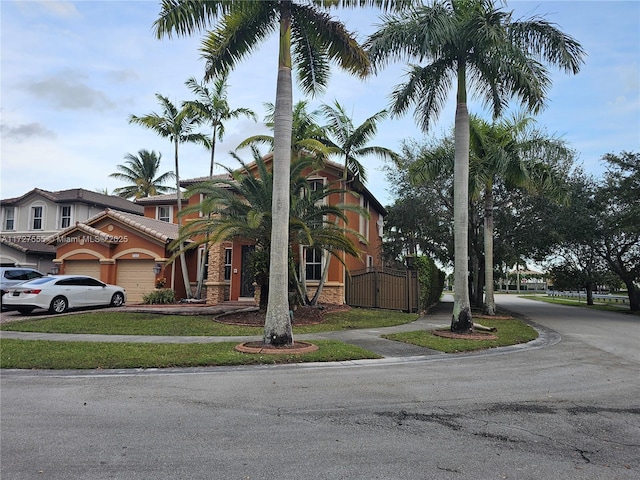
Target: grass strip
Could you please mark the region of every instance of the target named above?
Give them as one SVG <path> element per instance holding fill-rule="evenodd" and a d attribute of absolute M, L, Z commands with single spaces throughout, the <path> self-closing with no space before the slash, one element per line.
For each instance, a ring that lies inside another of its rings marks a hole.
<path fill-rule="evenodd" d="M 447 353 L 459 353 L 524 343 L 533 340 L 539 336 L 532 327 L 517 319 L 492 319 L 483 317 L 478 319 L 481 324 L 490 327 L 494 327 L 498 330 L 492 333 L 499 338 L 495 340 L 450 339 L 437 336 L 430 331 L 424 330 L 383 335 L 384 338 L 420 346 Z"/>
<path fill-rule="evenodd" d="M 630 312 L 630 306 L 627 304 L 617 304 L 609 302 L 599 302 L 594 298 L 594 305 L 588 305 L 585 298 L 579 299 L 578 298 L 574 299 L 563 297 L 537 296 L 526 296 L 527 299 L 531 299 L 548 303 L 585 308 L 602 311 L 623 313 L 640 315 L 640 312 Z"/>
<path fill-rule="evenodd" d="M 312 342 L 319 347 L 317 351 L 299 355 L 285 354 L 280 355 L 268 354 L 262 355 L 241 353 L 234 350 L 236 342 L 228 342 L 188 344 L 118 343 L 112 342 L 91 342 L 31 341 L 8 339 L 0 339 L 0 369 L 103 369 L 191 367 L 292 363 L 307 362 L 323 362 L 381 358 L 380 356 L 364 349 L 338 341 L 322 340 Z"/>
<path fill-rule="evenodd" d="M 104 311 L 51 317 L 10 322 L 0 326 L 0 330 L 29 332 L 118 335 L 188 336 L 248 336 L 261 335 L 264 327 L 258 327 L 231 325 L 215 321 L 211 316 L 191 316 L 165 315 L 154 313 L 133 313 Z M 353 309 L 348 311 L 337 312 L 326 315 L 324 323 L 313 325 L 293 326 L 293 334 L 314 333 L 351 329 L 374 328 L 398 325 L 411 322 L 417 319 L 419 315 L 385 310 Z"/>

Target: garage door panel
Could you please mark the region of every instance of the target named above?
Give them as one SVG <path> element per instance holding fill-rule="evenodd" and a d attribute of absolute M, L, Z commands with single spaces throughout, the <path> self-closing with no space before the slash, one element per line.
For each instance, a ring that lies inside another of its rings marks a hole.
<path fill-rule="evenodd" d="M 127 303 L 138 303 L 142 302 L 143 296 L 149 293 L 155 289 L 155 276 L 153 269 L 155 262 L 152 260 L 119 260 L 117 263 L 116 284 L 126 289 L 127 299 Z"/>
<path fill-rule="evenodd" d="M 70 275 L 85 275 L 100 279 L 100 264 L 98 260 L 67 260 L 64 264 L 64 273 Z"/>

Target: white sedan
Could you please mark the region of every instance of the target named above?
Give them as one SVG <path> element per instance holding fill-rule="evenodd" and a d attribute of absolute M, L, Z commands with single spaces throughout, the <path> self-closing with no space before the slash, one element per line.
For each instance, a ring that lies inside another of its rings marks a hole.
<path fill-rule="evenodd" d="M 94 306 L 109 306 L 118 307 L 124 305 L 126 298 L 126 293 L 123 288 L 115 285 L 106 284 L 92 277 L 77 275 L 51 275 L 22 283 L 14 287 L 10 287 L 8 291 L 3 298 L 3 306 L 11 310 L 17 310 L 22 313 L 28 313 L 37 308 L 47 309 L 52 313 L 62 313 L 71 308 L 78 308 Z"/>

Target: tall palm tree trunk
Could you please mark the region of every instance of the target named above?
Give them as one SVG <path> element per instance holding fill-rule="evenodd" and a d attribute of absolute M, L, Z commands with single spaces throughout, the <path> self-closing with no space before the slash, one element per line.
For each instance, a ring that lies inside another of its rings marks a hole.
<path fill-rule="evenodd" d="M 286 3 L 282 7 L 280 26 L 280 47 L 274 120 L 273 190 L 272 201 L 272 226 L 271 239 L 268 301 L 263 342 L 276 346 L 293 344 L 293 340 L 288 301 L 288 256 L 289 232 L 291 140 L 293 117 L 293 103 L 290 48 L 291 24 L 290 12 Z"/>
<path fill-rule="evenodd" d="M 485 288 L 484 313 L 490 315 L 495 315 L 496 311 L 494 293 L 493 262 L 493 240 L 494 226 L 493 209 L 494 203 L 493 196 L 492 185 L 487 185 L 485 192 L 484 221 L 484 244 L 485 266 Z"/>
<path fill-rule="evenodd" d="M 462 333 L 472 331 L 473 327 L 468 288 L 468 236 L 469 202 L 468 186 L 469 170 L 469 146 L 470 142 L 469 123 L 469 117 L 466 102 L 457 102 L 455 121 L 455 154 L 454 179 L 454 303 L 451 327 L 451 332 Z M 459 93 L 458 97 L 465 97 Z"/>
<path fill-rule="evenodd" d="M 212 134 L 211 153 L 210 160 L 209 177 L 212 177 L 215 163 L 214 164 L 215 152 L 216 141 L 217 131 L 217 125 L 214 125 Z"/>
<path fill-rule="evenodd" d="M 174 139 L 175 165 L 176 191 L 178 214 L 182 211 L 182 197 L 180 188 L 180 184 L 178 147 L 179 143 L 178 139 Z M 179 255 L 183 280 L 187 298 L 191 298 L 192 295 L 186 260 L 182 247 Z M 182 221 L 179 215 L 178 216 L 178 222 L 181 226 Z"/>

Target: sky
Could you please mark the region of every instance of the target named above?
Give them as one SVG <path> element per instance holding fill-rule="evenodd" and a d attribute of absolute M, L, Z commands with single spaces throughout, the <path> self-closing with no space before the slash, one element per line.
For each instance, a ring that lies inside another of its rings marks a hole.
<path fill-rule="evenodd" d="M 111 192 L 123 183 L 108 176 L 125 162 L 124 155 L 144 149 L 162 153 L 161 173 L 174 169 L 173 149 L 169 141 L 138 125 L 128 123 L 129 116 L 160 112 L 156 92 L 166 96 L 176 105 L 194 98 L 184 82 L 190 77 L 202 78 L 205 68 L 198 49 L 203 35 L 157 40 L 151 28 L 160 11 L 159 0 L 124 1 L 22 1 L 0 0 L 0 198 L 18 197 L 36 187 L 52 191 L 76 188 Z M 640 1 L 542 1 L 509 1 L 504 9 L 513 11 L 513 19 L 543 16 L 579 41 L 588 54 L 578 75 L 570 75 L 551 68 L 553 85 L 548 94 L 547 108 L 536 117 L 537 125 L 551 135 L 563 138 L 577 153 L 578 163 L 588 172 L 600 177 L 605 170 L 601 158 L 605 153 L 640 152 Z M 245 137 L 272 132 L 262 124 L 265 113 L 264 103 L 275 102 L 277 55 L 277 39 L 273 35 L 256 52 L 244 59 L 229 77 L 228 102 L 231 108 L 251 108 L 259 118 L 258 124 L 243 118 L 226 122 L 224 141 L 216 145 L 216 162 L 233 167 L 239 165 L 229 154 Z M 295 89 L 293 101 L 308 100 L 310 110 L 337 100 L 351 115 L 355 125 L 388 106 L 390 92 L 403 81 L 406 65 L 396 62 L 364 82 L 334 68 L 325 95 L 307 99 Z M 384 120 L 371 144 L 399 151 L 403 141 L 439 138 L 451 130 L 454 119 L 455 97 L 451 91 L 446 105 L 427 135 L 416 126 L 412 112 L 403 117 Z M 180 175 L 183 180 L 208 175 L 210 153 L 201 146 L 184 145 L 180 147 Z M 349 10 L 333 14 L 363 41 L 381 22 L 378 10 Z M 364 158 L 368 173 L 367 187 L 385 206 L 393 202 L 381 159 Z M 490 120 L 491 112 L 472 99 L 469 103 L 470 112 Z M 249 150 L 238 150 L 238 156 L 251 161 Z M 219 166 L 213 173 L 224 172 Z"/>

